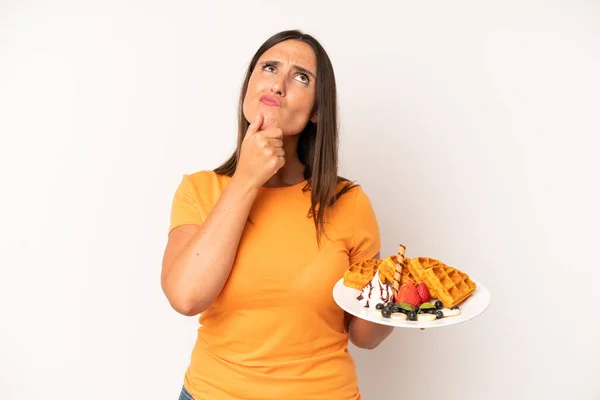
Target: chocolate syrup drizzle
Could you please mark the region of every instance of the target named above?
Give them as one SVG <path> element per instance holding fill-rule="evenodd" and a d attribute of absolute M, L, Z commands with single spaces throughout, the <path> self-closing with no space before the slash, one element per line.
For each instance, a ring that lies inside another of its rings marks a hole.
<path fill-rule="evenodd" d="M 390 291 L 384 290 L 384 286 L 379 281 L 380 293 L 380 297 L 384 303 L 385 303 L 389 302 L 390 298 L 389 297 L 389 292 Z"/>
<path fill-rule="evenodd" d="M 386 285 L 382 285 L 381 282 L 378 282 L 380 293 L 380 297 L 382 302 L 386 303 L 391 301 L 391 295 Z M 371 281 L 366 285 L 369 289 L 367 296 L 367 301 L 363 308 L 369 308 L 373 290 L 374 289 Z M 362 290 L 357 299 L 359 301 L 364 299 Z"/>
<path fill-rule="evenodd" d="M 368 292 L 366 305 L 363 307 L 368 308 L 369 308 L 369 302 L 371 298 L 373 287 L 371 282 L 369 282 L 367 286 L 369 288 L 369 292 Z M 359 301 L 365 298 L 364 297 L 362 294 L 362 290 L 361 292 L 357 298 Z"/>

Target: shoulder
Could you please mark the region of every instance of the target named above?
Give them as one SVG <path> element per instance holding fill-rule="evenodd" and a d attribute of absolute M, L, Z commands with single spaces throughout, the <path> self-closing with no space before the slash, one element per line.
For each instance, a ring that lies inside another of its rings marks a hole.
<path fill-rule="evenodd" d="M 215 202 L 219 197 L 230 178 L 225 175 L 220 175 L 211 170 L 202 170 L 183 174 L 176 192 L 176 196 L 184 196 L 197 203 L 204 203 L 209 205 Z"/>
<path fill-rule="evenodd" d="M 210 210 L 216 202 L 221 192 L 222 182 L 224 178 L 211 171 L 199 171 L 187 174 L 183 174 L 175 192 L 171 209 L 171 215 L 170 230 L 182 225 L 190 224 L 201 225 L 207 216 Z"/>
<path fill-rule="evenodd" d="M 380 250 L 381 242 L 378 219 L 370 199 L 363 187 L 359 184 L 352 182 L 353 184 L 339 200 L 341 207 L 340 215 L 343 221 L 348 225 L 350 234 L 349 257 L 350 264 L 363 260 L 373 258 Z"/>
<path fill-rule="evenodd" d="M 352 181 L 342 181 L 344 182 L 339 182 L 336 188 L 337 198 L 332 208 L 335 214 L 343 216 L 343 218 L 347 218 L 354 219 L 356 215 L 364 215 L 373 213 L 373 209 L 371 201 L 369 197 L 361 185 Z"/>
<path fill-rule="evenodd" d="M 185 187 L 199 197 L 216 194 L 220 194 L 230 178 L 229 176 L 218 174 L 211 170 L 201 170 L 191 173 L 183 174 L 181 185 Z"/>
<path fill-rule="evenodd" d="M 357 204 L 359 205 L 365 202 L 370 202 L 368 196 L 362 186 L 358 182 L 342 179 L 338 183 L 336 188 L 337 198 L 336 202 L 345 207 L 350 207 L 354 208 Z"/>
<path fill-rule="evenodd" d="M 201 170 L 191 173 L 185 174 L 183 179 L 188 181 L 189 184 L 195 187 L 200 187 L 208 185 L 221 184 L 227 183 L 230 178 L 229 176 L 217 174 L 217 173 L 211 170 Z"/>

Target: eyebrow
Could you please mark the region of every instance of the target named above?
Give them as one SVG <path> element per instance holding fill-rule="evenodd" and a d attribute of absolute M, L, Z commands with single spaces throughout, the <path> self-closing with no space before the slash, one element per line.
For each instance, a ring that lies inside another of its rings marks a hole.
<path fill-rule="evenodd" d="M 316 79 L 316 77 L 314 73 L 307 69 L 298 65 L 294 64 L 292 67 L 300 72 L 304 73 L 310 76 L 314 79 Z M 281 65 L 281 62 L 273 60 L 267 60 L 261 63 L 263 65 L 267 64 L 271 64 L 275 66 L 277 66 Z"/>

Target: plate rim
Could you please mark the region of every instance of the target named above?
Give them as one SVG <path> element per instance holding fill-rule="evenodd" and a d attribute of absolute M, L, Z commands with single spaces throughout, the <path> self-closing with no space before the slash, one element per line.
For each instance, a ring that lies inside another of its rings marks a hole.
<path fill-rule="evenodd" d="M 337 298 L 336 293 L 342 290 L 349 290 L 353 291 L 358 295 L 361 291 L 347 286 L 343 284 L 344 279 L 342 276 L 334 285 L 332 292 L 332 296 L 337 306 L 355 317 L 363 319 L 375 323 L 400 328 L 407 328 L 411 329 L 424 328 L 438 328 L 451 326 L 466 322 L 484 313 L 488 308 L 491 302 L 491 296 L 487 287 L 477 280 L 470 278 L 477 286 L 476 290 L 471 296 L 477 293 L 481 293 L 487 300 L 480 311 L 467 317 L 460 318 L 460 316 L 445 319 L 430 321 L 396 321 L 392 319 L 388 320 L 382 318 L 378 320 L 374 318 L 365 318 L 368 314 L 374 311 L 364 308 L 365 315 L 361 315 L 352 310 L 348 310 L 346 306 Z"/>

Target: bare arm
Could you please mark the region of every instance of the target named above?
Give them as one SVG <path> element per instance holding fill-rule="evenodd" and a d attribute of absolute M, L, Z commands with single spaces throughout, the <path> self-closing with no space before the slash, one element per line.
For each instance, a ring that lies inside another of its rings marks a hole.
<path fill-rule="evenodd" d="M 162 288 L 172 307 L 181 314 L 189 316 L 201 313 L 209 307 L 222 290 L 229 276 L 247 219 L 260 187 L 284 165 L 284 152 L 282 148 L 282 131 L 274 125 L 267 129 L 260 130 L 263 122 L 263 115 L 258 115 L 248 129 L 242 145 L 240 159 L 234 175 L 224 189 L 217 202 L 201 225 L 185 225 L 174 228 L 170 233 L 163 257 L 161 280 Z"/>
<path fill-rule="evenodd" d="M 357 347 L 365 349 L 373 349 L 380 345 L 393 331 L 395 327 L 377 324 L 372 322 L 351 316 L 349 316 L 350 320 L 348 329 L 349 335 L 349 340 Z"/>
<path fill-rule="evenodd" d="M 164 253 L 161 278 L 161 285 L 172 307 L 181 314 L 190 316 L 198 314 L 207 309 L 221 291 L 229 275 L 246 221 L 258 190 L 232 178 L 202 225 L 183 225 L 172 230 Z"/>
<path fill-rule="evenodd" d="M 345 319 L 346 329 L 349 335 L 349 340 L 357 347 L 365 349 L 374 349 L 380 344 L 393 332 L 394 328 L 390 326 L 373 323 L 363 319 L 357 318 L 345 312 Z M 380 258 L 380 252 L 372 258 L 376 259 Z"/>

